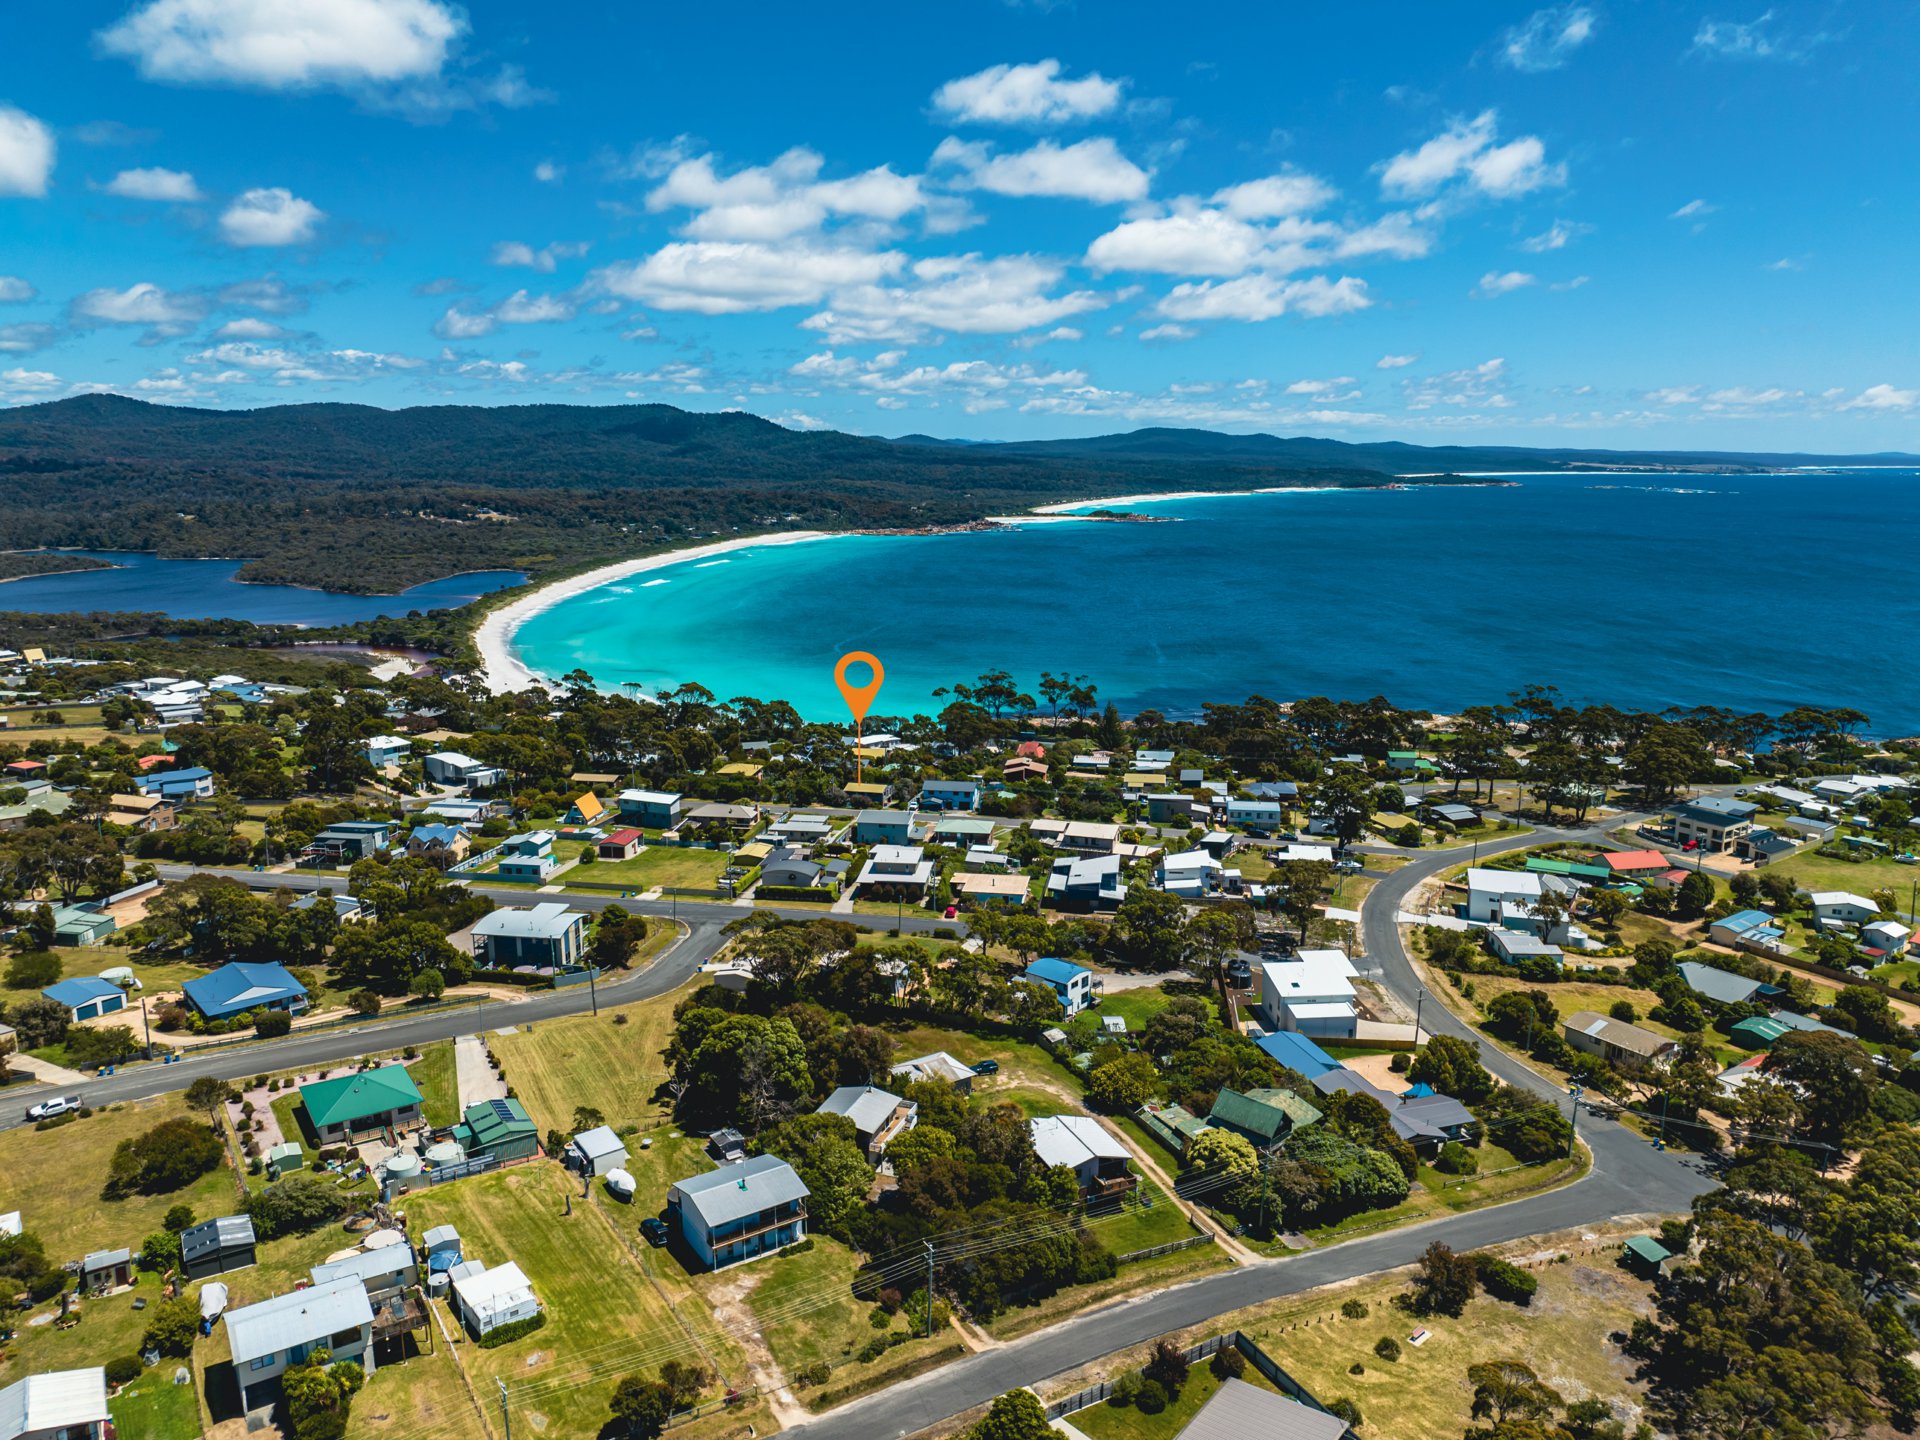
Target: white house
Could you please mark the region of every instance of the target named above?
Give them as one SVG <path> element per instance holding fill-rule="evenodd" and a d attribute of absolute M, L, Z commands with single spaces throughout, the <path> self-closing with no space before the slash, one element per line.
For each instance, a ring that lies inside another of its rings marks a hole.
<path fill-rule="evenodd" d="M 1275 798 L 1234 798 L 1228 800 L 1225 808 L 1227 823 L 1253 829 L 1268 829 L 1280 826 L 1285 818 L 1284 802 Z"/>
<path fill-rule="evenodd" d="M 1030 1136 L 1035 1151 L 1042 1163 L 1050 1167 L 1062 1166 L 1073 1171 L 1083 1194 L 1108 1193 L 1133 1186 L 1128 1149 L 1093 1117 L 1080 1115 L 1057 1115 L 1029 1119 Z"/>
<path fill-rule="evenodd" d="M 327 1348 L 336 1360 L 356 1360 L 370 1376 L 375 1370 L 372 1335 L 373 1312 L 362 1280 L 349 1277 L 282 1295 L 228 1312 L 225 1320 L 235 1376 L 241 1388 L 244 1410 L 252 1410 L 274 1402 L 280 1392 L 279 1378 L 288 1366 L 302 1362 L 316 1349 Z"/>
<path fill-rule="evenodd" d="M 1468 903 L 1467 919 L 1489 923 L 1498 923 L 1500 917 L 1496 907 L 1519 905 L 1529 910 L 1541 895 L 1541 876 L 1535 872 L 1499 870 L 1476 867 L 1467 870 Z"/>
<path fill-rule="evenodd" d="M 389 765 L 397 763 L 407 757 L 411 751 L 411 740 L 407 737 L 384 735 L 370 738 L 362 742 L 362 747 L 371 766 L 376 769 L 382 769 Z"/>
<path fill-rule="evenodd" d="M 857 888 L 902 891 L 912 895 L 924 895 L 933 878 L 934 863 L 926 858 L 923 847 L 910 845 L 880 844 L 874 846 L 856 881 Z"/>
<path fill-rule="evenodd" d="M 528 1280 L 517 1264 L 510 1261 L 487 1270 L 476 1261 L 466 1261 L 449 1271 L 456 1312 L 477 1339 L 505 1325 L 535 1317 L 541 1308 Z"/>
<path fill-rule="evenodd" d="M 1879 910 L 1878 905 L 1870 899 L 1845 891 L 1821 891 L 1811 895 L 1816 920 L 1830 920 L 1849 925 L 1859 925 L 1871 921 Z"/>
<path fill-rule="evenodd" d="M 1048 898 L 1054 903 L 1079 902 L 1106 907 L 1116 907 L 1125 897 L 1128 888 L 1122 877 L 1123 858 L 1113 853 L 1082 858 L 1063 857 L 1055 861 L 1047 881 Z"/>
<path fill-rule="evenodd" d="M 471 928 L 475 953 L 484 965 L 494 968 L 512 968 L 523 965 L 556 969 L 571 968 L 583 963 L 587 914 L 556 902 L 543 902 L 530 908 L 504 907 L 487 914 Z"/>
<path fill-rule="evenodd" d="M 31 1374 L 0 1390 L 0 1440 L 100 1440 L 106 1435 L 109 1418 L 104 1367 L 91 1368 Z"/>
<path fill-rule="evenodd" d="M 1215 884 L 1223 868 L 1219 860 L 1203 848 L 1165 857 L 1160 864 L 1156 877 L 1160 889 L 1170 894 L 1194 898 L 1205 896 Z"/>
<path fill-rule="evenodd" d="M 488 788 L 505 780 L 505 772 L 458 752 L 442 751 L 430 754 L 423 759 L 423 768 L 427 779 L 435 784 L 473 789 Z"/>
<path fill-rule="evenodd" d="M 1906 924 L 1891 919 L 1868 924 L 1861 929 L 1860 937 L 1863 944 L 1880 950 L 1887 955 L 1897 957 L 1903 955 L 1907 948 L 1912 931 Z"/>
<path fill-rule="evenodd" d="M 1318 1037 L 1351 1038 L 1357 1034 L 1356 992 L 1352 983 L 1356 971 L 1341 951 L 1332 949 L 1301 950 L 1293 960 L 1265 963 L 1261 968 L 1261 1001 L 1272 1029 L 1287 1030 Z"/>

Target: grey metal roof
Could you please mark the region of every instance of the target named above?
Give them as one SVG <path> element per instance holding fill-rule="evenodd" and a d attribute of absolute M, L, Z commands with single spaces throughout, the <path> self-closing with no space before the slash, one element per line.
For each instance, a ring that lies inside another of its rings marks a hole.
<path fill-rule="evenodd" d="M 1685 983 L 1696 992 L 1720 1003 L 1736 1004 L 1744 1003 L 1760 993 L 1773 991 L 1773 987 L 1715 967 L 1695 962 L 1682 962 L 1677 968 Z"/>
<path fill-rule="evenodd" d="M 544 902 L 527 909 L 505 908 L 491 912 L 474 925 L 472 933 L 477 936 L 506 938 L 559 939 L 577 922 L 587 918 L 584 912 L 575 911 L 558 902 Z"/>
<path fill-rule="evenodd" d="M 82 1264 L 83 1273 L 112 1267 L 131 1262 L 132 1251 L 126 1247 L 108 1250 L 90 1252 L 83 1257 Z"/>
<path fill-rule="evenodd" d="M 627 1154 L 626 1147 L 621 1137 L 610 1127 L 602 1125 L 576 1133 L 571 1140 L 571 1145 L 587 1158 L 593 1160 L 616 1153 Z"/>
<path fill-rule="evenodd" d="M 233 1361 L 238 1367 L 254 1359 L 326 1338 L 338 1332 L 370 1325 L 373 1317 L 363 1282 L 355 1277 L 299 1290 L 229 1312 L 226 1321 Z"/>
<path fill-rule="evenodd" d="M 1267 1440 L 1339 1440 L 1348 1433 L 1347 1423 L 1339 1418 L 1235 1378 L 1228 1378 L 1180 1434 L 1180 1440 Z"/>
<path fill-rule="evenodd" d="M 256 1241 L 253 1224 L 249 1216 L 227 1216 L 208 1220 L 187 1228 L 180 1235 L 182 1260 L 189 1263 L 211 1254 L 253 1247 Z"/>
<path fill-rule="evenodd" d="M 685 1207 L 693 1211 L 710 1229 L 750 1216 L 766 1209 L 806 1198 L 810 1192 L 789 1164 L 775 1156 L 759 1155 L 735 1165 L 677 1182 L 672 1189 L 678 1192 Z"/>
<path fill-rule="evenodd" d="M 400 1274 L 416 1264 L 411 1246 L 396 1244 L 370 1251 L 359 1251 L 341 1259 L 312 1267 L 311 1274 L 316 1286 L 349 1279 L 363 1282 Z"/>
<path fill-rule="evenodd" d="M 816 1113 L 842 1115 L 852 1120 L 858 1133 L 875 1134 L 901 1103 L 901 1098 L 872 1085 L 860 1086 L 844 1086 L 836 1088 L 818 1108 Z"/>

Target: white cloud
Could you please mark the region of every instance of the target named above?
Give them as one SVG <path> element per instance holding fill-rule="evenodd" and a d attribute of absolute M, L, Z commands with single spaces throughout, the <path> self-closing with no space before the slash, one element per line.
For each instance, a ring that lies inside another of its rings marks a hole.
<path fill-rule="evenodd" d="M 1157 305 L 1158 313 L 1171 319 L 1192 321 L 1225 319 L 1263 321 L 1291 312 L 1310 317 L 1325 317 L 1367 308 L 1371 303 L 1364 280 L 1348 276 L 1334 281 L 1319 275 L 1297 280 L 1282 280 L 1267 274 L 1252 274 L 1230 280 L 1180 284 Z"/>
<path fill-rule="evenodd" d="M 35 287 L 22 278 L 8 275 L 0 275 L 0 303 L 21 303 L 34 299 L 38 293 Z"/>
<path fill-rule="evenodd" d="M 582 257 L 588 252 L 588 242 L 552 242 L 538 250 L 523 242 L 503 241 L 495 245 L 490 256 L 490 263 L 496 266 L 529 268 L 544 274 L 554 273 L 560 261 Z"/>
<path fill-rule="evenodd" d="M 1462 407 L 1510 408 L 1512 402 L 1503 394 L 1507 378 L 1504 358 L 1493 358 L 1476 366 L 1403 382 L 1407 392 L 1407 409 L 1424 410 L 1437 406 Z"/>
<path fill-rule="evenodd" d="M 812 355 L 790 367 L 788 374 L 807 385 L 861 390 L 895 396 L 957 394 L 970 411 L 1000 407 L 1023 394 L 1083 386 L 1088 377 L 1080 370 L 1043 371 L 1025 364 L 1010 366 L 983 360 L 956 361 L 944 366 L 902 366 L 903 352 L 889 351 L 865 361 L 828 351 Z"/>
<path fill-rule="evenodd" d="M 106 51 L 132 59 L 147 79 L 174 82 L 215 82 L 273 89 L 380 84 L 438 76 L 452 45 L 467 29 L 462 13 L 436 0 L 151 0 L 98 36 Z"/>
<path fill-rule="evenodd" d="M 222 232 L 229 244 L 244 247 L 284 246 L 304 243 L 311 239 L 318 224 L 325 216 L 319 208 L 282 187 L 261 187 L 242 192 L 219 217 Z"/>
<path fill-rule="evenodd" d="M 59 336 L 53 325 L 42 323 L 17 323 L 0 327 L 0 353 L 13 354 L 31 353 L 51 346 Z"/>
<path fill-rule="evenodd" d="M 1592 10 L 1582 5 L 1570 4 L 1536 11 L 1524 22 L 1507 30 L 1501 38 L 1500 60 L 1517 70 L 1530 74 L 1563 67 L 1574 51 L 1591 39 L 1597 21 Z"/>
<path fill-rule="evenodd" d="M 1272 219 L 1314 212 L 1336 197 L 1337 191 L 1317 177 L 1299 172 L 1284 172 L 1223 188 L 1212 195 L 1212 202 L 1236 218 L 1249 220 Z"/>
<path fill-rule="evenodd" d="M 1493 198 L 1509 198 L 1565 182 L 1564 166 L 1546 164 L 1544 143 L 1535 136 L 1525 136 L 1504 144 L 1496 144 L 1497 115 L 1488 109 L 1469 121 L 1458 121 L 1416 149 L 1398 154 L 1381 167 L 1381 187 L 1384 194 L 1415 197 L 1432 195 L 1458 179 L 1467 187 Z"/>
<path fill-rule="evenodd" d="M 1200 209 L 1127 221 L 1095 239 L 1087 248 L 1087 263 L 1098 271 L 1130 270 L 1169 274 L 1227 276 L 1238 275 L 1251 268 L 1266 246 L 1264 231 L 1218 209 Z"/>
<path fill-rule="evenodd" d="M 291 314 L 305 309 L 307 303 L 303 295 L 275 277 L 268 277 L 232 283 L 221 288 L 217 297 L 220 306 L 249 309 L 269 314 Z"/>
<path fill-rule="evenodd" d="M 0 105 L 0 196 L 43 196 L 48 188 L 56 157 L 56 144 L 53 133 L 44 122 L 17 108 Z"/>
<path fill-rule="evenodd" d="M 832 218 L 894 223 L 928 204 L 917 177 L 901 176 L 885 165 L 845 179 L 822 181 L 818 178 L 824 162 L 819 153 L 797 146 L 765 166 L 748 167 L 725 176 L 718 174 L 711 154 L 677 160 L 646 198 L 650 212 L 683 207 L 696 212 L 683 228 L 683 233 L 700 240 L 768 242 L 817 231 Z"/>
<path fill-rule="evenodd" d="M 566 298 L 548 295 L 532 295 L 524 289 L 516 292 L 494 307 L 493 314 L 501 323 L 512 324 L 539 323 L 571 319 L 575 313 L 575 305 Z"/>
<path fill-rule="evenodd" d="M 1783 257 L 1767 264 L 1764 268 L 1774 272 L 1782 272 L 1797 271 L 1804 268 L 1802 264 L 1790 257 Z"/>
<path fill-rule="evenodd" d="M 1199 332 L 1188 326 L 1172 322 L 1165 322 L 1142 330 L 1139 337 L 1144 341 L 1169 340 L 1179 341 L 1195 338 Z"/>
<path fill-rule="evenodd" d="M 1590 231 L 1591 226 L 1581 223 L 1555 219 L 1546 231 L 1522 240 L 1519 248 L 1529 253 L 1545 253 L 1563 249 L 1574 240 Z"/>
<path fill-rule="evenodd" d="M 1324 379 L 1304 379 L 1293 382 L 1285 387 L 1284 393 L 1288 395 L 1335 398 L 1340 399 L 1354 398 L 1359 392 L 1351 388 L 1357 383 L 1352 375 Z M 1349 391 L 1350 393 L 1335 396 L 1335 392 Z"/>
<path fill-rule="evenodd" d="M 1001 64 L 945 83 L 933 95 L 934 109 L 954 121 L 988 124 L 1056 124 L 1086 120 L 1112 111 L 1119 103 L 1123 84 L 1093 73 L 1076 80 L 1061 80 L 1061 62 L 1055 58 L 1028 64 Z"/>
<path fill-rule="evenodd" d="M 1673 219 L 1691 218 L 1712 213 L 1717 208 L 1703 199 L 1696 198 L 1676 208 L 1668 218 Z"/>
<path fill-rule="evenodd" d="M 434 327 L 434 333 L 444 339 L 461 340 L 478 338 L 491 333 L 497 328 L 498 321 L 491 312 L 469 312 L 457 304 L 449 307 Z"/>
<path fill-rule="evenodd" d="M 1746 387 L 1730 387 L 1711 392 L 1705 397 L 1704 406 L 1709 409 L 1760 407 L 1774 405 L 1791 398 L 1800 398 L 1800 392 L 1791 392 L 1782 388 L 1753 389 Z"/>
<path fill-rule="evenodd" d="M 1846 410 L 1910 410 L 1920 403 L 1920 389 L 1898 389 L 1884 382 L 1867 388 L 1858 396 L 1842 404 L 1839 408 Z"/>
<path fill-rule="evenodd" d="M 1384 370 L 1403 368 L 1416 363 L 1421 357 L 1417 354 L 1388 354 L 1381 357 L 1375 364 L 1375 369 Z"/>
<path fill-rule="evenodd" d="M 1008 343 L 1013 347 L 1020 349 L 1032 349 L 1047 343 L 1080 341 L 1086 337 L 1081 329 L 1070 326 L 1059 326 L 1043 333 L 1018 337 Z"/>
<path fill-rule="evenodd" d="M 1044 139 L 1027 150 L 1003 155 L 993 153 L 988 145 L 949 137 L 937 147 L 932 162 L 958 169 L 960 183 L 1007 196 L 1080 199 L 1096 203 L 1119 203 L 1144 199 L 1148 193 L 1150 174 L 1125 157 L 1109 137 L 1094 137 L 1065 147 Z"/>
<path fill-rule="evenodd" d="M 1391 212 L 1368 224 L 1346 232 L 1335 244 L 1333 253 L 1338 258 L 1357 258 L 1376 254 L 1398 259 L 1420 258 L 1429 253 L 1433 242 L 1432 235 L 1418 227 L 1414 216 L 1404 212 Z"/>
<path fill-rule="evenodd" d="M 564 168 L 550 160 L 542 160 L 534 166 L 533 177 L 539 182 L 545 184 L 554 184 L 559 182 L 564 174 Z"/>
<path fill-rule="evenodd" d="M 1669 407 L 1696 404 L 1700 398 L 1700 391 L 1698 387 L 1666 387 L 1649 392 L 1646 398 L 1653 403 Z"/>
<path fill-rule="evenodd" d="M 1777 14 L 1771 8 L 1752 21 L 1737 22 L 1703 18 L 1695 33 L 1692 48 L 1694 52 L 1721 59 L 1795 61 L 1803 60 L 1816 48 L 1836 37 L 1828 32 L 1797 34 L 1782 33 L 1773 28 Z"/>
<path fill-rule="evenodd" d="M 282 348 L 261 346 L 244 341 L 219 344 L 188 356 L 189 360 L 196 363 L 238 366 L 248 370 L 279 370 L 300 365 L 299 357 Z"/>
<path fill-rule="evenodd" d="M 986 258 L 977 254 L 923 259 L 913 264 L 906 282 L 896 285 L 869 283 L 836 287 L 826 309 L 802 322 L 804 327 L 822 332 L 834 343 L 887 339 L 911 340 L 930 330 L 980 334 L 1015 333 L 1047 325 L 1108 304 L 1106 297 L 1087 290 L 1053 293 L 1064 272 L 1058 263 L 1028 255 Z"/>
<path fill-rule="evenodd" d="M 701 241 L 670 243 L 641 261 L 610 265 L 595 272 L 590 282 L 611 294 L 648 303 L 662 309 L 710 314 L 739 313 L 818 303 L 831 290 L 847 286 L 868 285 L 899 272 L 908 258 L 897 251 L 876 251 L 830 244 L 782 244 Z"/>
<path fill-rule="evenodd" d="M 1497 297 L 1537 284 L 1537 277 L 1529 273 L 1517 271 L 1489 272 L 1483 275 L 1474 293 L 1484 298 Z"/>
<path fill-rule="evenodd" d="M 214 340 L 255 340 L 278 339 L 286 333 L 283 328 L 270 322 L 252 317 L 242 317 L 221 325 L 213 334 Z"/>
<path fill-rule="evenodd" d="M 20 389 L 41 390 L 57 387 L 61 382 L 59 376 L 51 372 L 26 370 L 15 366 L 0 373 L 0 381 L 10 387 Z"/>
<path fill-rule="evenodd" d="M 195 202 L 204 198 L 191 173 L 156 167 L 123 170 L 103 187 L 106 192 L 120 197 L 140 200 L 179 203 Z"/>
<path fill-rule="evenodd" d="M 83 293 L 72 302 L 72 314 L 76 320 L 85 323 L 149 326 L 163 333 L 182 333 L 206 315 L 208 306 L 202 296 L 168 291 L 153 282 L 139 282 L 123 290 L 101 288 Z"/>

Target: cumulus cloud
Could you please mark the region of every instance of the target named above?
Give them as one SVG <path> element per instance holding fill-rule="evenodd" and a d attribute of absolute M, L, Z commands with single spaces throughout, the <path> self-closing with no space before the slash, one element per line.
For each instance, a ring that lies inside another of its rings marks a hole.
<path fill-rule="evenodd" d="M 956 170 L 955 183 L 1013 197 L 1052 197 L 1084 200 L 1095 203 L 1120 203 L 1145 199 L 1149 188 L 1150 175 L 1122 154 L 1111 138 L 1096 137 L 1064 146 L 1045 139 L 1025 151 L 997 155 L 987 144 L 949 137 L 935 149 L 933 164 Z"/>
<path fill-rule="evenodd" d="M 1348 275 L 1335 280 L 1321 275 L 1287 281 L 1268 274 L 1255 273 L 1230 280 L 1180 284 L 1158 303 L 1158 313 L 1173 320 L 1194 321 L 1228 319 L 1258 322 L 1291 313 L 1314 318 L 1349 313 L 1372 305 L 1364 281 Z"/>
<path fill-rule="evenodd" d="M 1565 183 L 1565 166 L 1546 163 L 1544 143 L 1536 136 L 1524 136 L 1504 144 L 1497 144 L 1497 114 L 1487 109 L 1471 120 L 1457 121 L 1416 149 L 1399 153 L 1381 167 L 1381 190 L 1389 196 L 1429 197 L 1457 181 L 1469 190 L 1498 200 Z"/>
<path fill-rule="evenodd" d="M 191 173 L 158 167 L 122 170 L 102 188 L 108 193 L 124 198 L 173 203 L 192 203 L 204 198 Z"/>
<path fill-rule="evenodd" d="M 563 297 L 548 295 L 534 295 L 523 289 L 516 292 L 494 307 L 493 314 L 501 323 L 512 324 L 540 323 L 571 319 L 575 313 L 575 303 Z"/>
<path fill-rule="evenodd" d="M 697 241 L 671 243 L 642 260 L 608 266 L 596 271 L 589 282 L 612 295 L 648 303 L 660 309 L 708 314 L 730 314 L 815 304 L 836 288 L 871 284 L 900 272 L 908 258 L 898 251 L 873 251 L 849 245 Z"/>
<path fill-rule="evenodd" d="M 1416 363 L 1421 357 L 1417 354 L 1388 354 L 1382 356 L 1375 364 L 1375 369 L 1384 370 L 1403 368 Z"/>
<path fill-rule="evenodd" d="M 57 338 L 57 331 L 53 325 L 42 323 L 17 323 L 0 326 L 0 353 L 11 354 L 31 353 L 51 346 Z"/>
<path fill-rule="evenodd" d="M 915 261 L 900 284 L 860 283 L 836 287 L 827 309 L 801 322 L 805 328 L 819 331 L 836 344 L 867 340 L 910 340 L 930 330 L 977 334 L 1014 333 L 1044 326 L 1105 305 L 1107 298 L 1088 290 L 1054 293 L 1064 271 L 1058 263 L 1026 254 L 990 258 L 971 254 Z"/>
<path fill-rule="evenodd" d="M 794 147 L 765 166 L 748 167 L 722 176 L 710 154 L 683 158 L 672 164 L 646 199 L 650 212 L 686 207 L 696 213 L 681 229 L 689 236 L 701 240 L 769 242 L 818 231 L 830 220 L 859 220 L 892 224 L 928 203 L 917 177 L 899 175 L 886 165 L 843 179 L 820 181 L 824 157 L 804 147 Z"/>
<path fill-rule="evenodd" d="M 1843 403 L 1839 408 L 1846 410 L 1904 411 L 1913 409 L 1920 401 L 1920 389 L 1900 389 L 1884 382 L 1867 388 L 1859 395 Z"/>
<path fill-rule="evenodd" d="M 478 338 L 492 333 L 498 326 L 498 319 L 489 311 L 470 312 L 457 304 L 448 308 L 433 328 L 436 335 L 449 340 L 464 340 Z"/>
<path fill-rule="evenodd" d="M 283 328 L 271 322 L 254 317 L 242 317 L 223 324 L 212 333 L 215 340 L 263 340 L 280 338 L 286 333 Z"/>
<path fill-rule="evenodd" d="M 277 247 L 304 243 L 311 239 L 324 214 L 318 207 L 283 187 L 261 187 L 245 191 L 234 200 L 220 216 L 220 229 L 229 244 L 242 247 Z"/>
<path fill-rule="evenodd" d="M 1126 221 L 1092 241 L 1087 250 L 1087 263 L 1098 271 L 1131 270 L 1170 274 L 1226 276 L 1238 275 L 1251 268 L 1268 248 L 1267 234 L 1261 229 L 1220 209 L 1182 209 L 1172 214 Z"/>
<path fill-rule="evenodd" d="M 34 299 L 38 293 L 35 287 L 24 279 L 16 276 L 0 275 L 0 303 L 22 303 Z"/>
<path fill-rule="evenodd" d="M 1343 400 L 1356 397 L 1360 392 L 1352 388 L 1356 385 L 1355 377 L 1348 376 L 1320 379 L 1304 379 L 1292 382 L 1284 388 L 1284 394 Z"/>
<path fill-rule="evenodd" d="M 589 248 L 588 242 L 553 242 L 537 250 L 522 241 L 502 241 L 493 246 L 489 262 L 495 266 L 528 268 L 544 274 L 553 274 L 561 261 L 585 256 Z"/>
<path fill-rule="evenodd" d="M 945 83 L 933 95 L 934 110 L 949 119 L 964 123 L 993 124 L 1055 124 L 1082 121 L 1111 112 L 1120 101 L 1123 84 L 1094 73 L 1072 80 L 1061 79 L 1062 63 L 1055 58 L 1028 64 L 1001 64 Z"/>
<path fill-rule="evenodd" d="M 1512 403 L 1504 393 L 1507 376 L 1505 359 L 1496 357 L 1478 365 L 1405 382 L 1408 409 L 1417 411 L 1441 406 L 1452 407 L 1509 408 Z"/>
<path fill-rule="evenodd" d="M 1008 343 L 1016 349 L 1032 349 L 1048 343 L 1080 341 L 1086 337 L 1081 329 L 1071 326 L 1058 326 L 1043 333 L 1018 337 Z"/>
<path fill-rule="evenodd" d="M 467 25 L 460 11 L 434 0 L 193 0 L 151 0 L 98 35 L 105 51 L 131 59 L 147 79 L 180 83 L 209 82 L 273 89 L 352 86 L 420 79 L 437 75 Z"/>
<path fill-rule="evenodd" d="M 1240 183 L 1217 191 L 1210 199 L 1229 215 L 1246 220 L 1260 220 L 1314 213 L 1336 197 L 1337 192 L 1323 180 L 1309 174 L 1289 171 Z"/>
<path fill-rule="evenodd" d="M 536 181 L 545 184 L 556 184 L 563 178 L 565 168 L 550 160 L 542 160 L 534 166 L 533 175 Z"/>
<path fill-rule="evenodd" d="M 138 282 L 123 290 L 100 288 L 85 292 L 71 301 L 70 314 L 76 325 L 127 325 L 147 327 L 152 338 L 164 338 L 189 332 L 207 313 L 210 307 L 205 296 L 195 293 L 170 291 L 152 282 Z"/>
<path fill-rule="evenodd" d="M 1596 25 L 1595 12 L 1583 5 L 1569 4 L 1536 11 L 1522 23 L 1508 29 L 1501 38 L 1499 56 L 1504 63 L 1521 72 L 1535 73 L 1562 68 L 1575 51 L 1592 38 Z"/>
<path fill-rule="evenodd" d="M 17 108 L 0 105 L 0 196 L 41 197 L 47 192 L 56 157 L 56 142 L 52 131 L 43 121 Z"/>
<path fill-rule="evenodd" d="M 1576 239 L 1590 231 L 1591 225 L 1555 219 L 1545 232 L 1526 238 L 1520 242 L 1520 248 L 1529 253 L 1546 253 L 1562 249 Z"/>
<path fill-rule="evenodd" d="M 1666 387 L 1649 392 L 1647 398 L 1652 403 L 1668 407 L 1696 404 L 1700 397 L 1699 387 Z"/>
<path fill-rule="evenodd" d="M 1173 322 L 1164 322 L 1142 330 L 1139 337 L 1144 341 L 1157 341 L 1162 340 L 1181 341 L 1195 338 L 1199 332 L 1191 327 Z"/>
<path fill-rule="evenodd" d="M 1537 284 L 1537 277 L 1529 273 L 1517 271 L 1499 272 L 1490 271 L 1483 275 L 1474 293 L 1483 298 L 1492 298 L 1511 293 L 1516 290 Z"/>

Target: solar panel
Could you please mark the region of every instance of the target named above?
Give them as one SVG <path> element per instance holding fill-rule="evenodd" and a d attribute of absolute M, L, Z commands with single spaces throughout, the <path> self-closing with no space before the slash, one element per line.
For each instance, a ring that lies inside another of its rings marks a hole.
<path fill-rule="evenodd" d="M 498 1119 L 505 1121 L 511 1121 L 515 1118 L 508 1102 L 501 1099 L 494 1099 L 489 1102 L 491 1109 Z"/>

